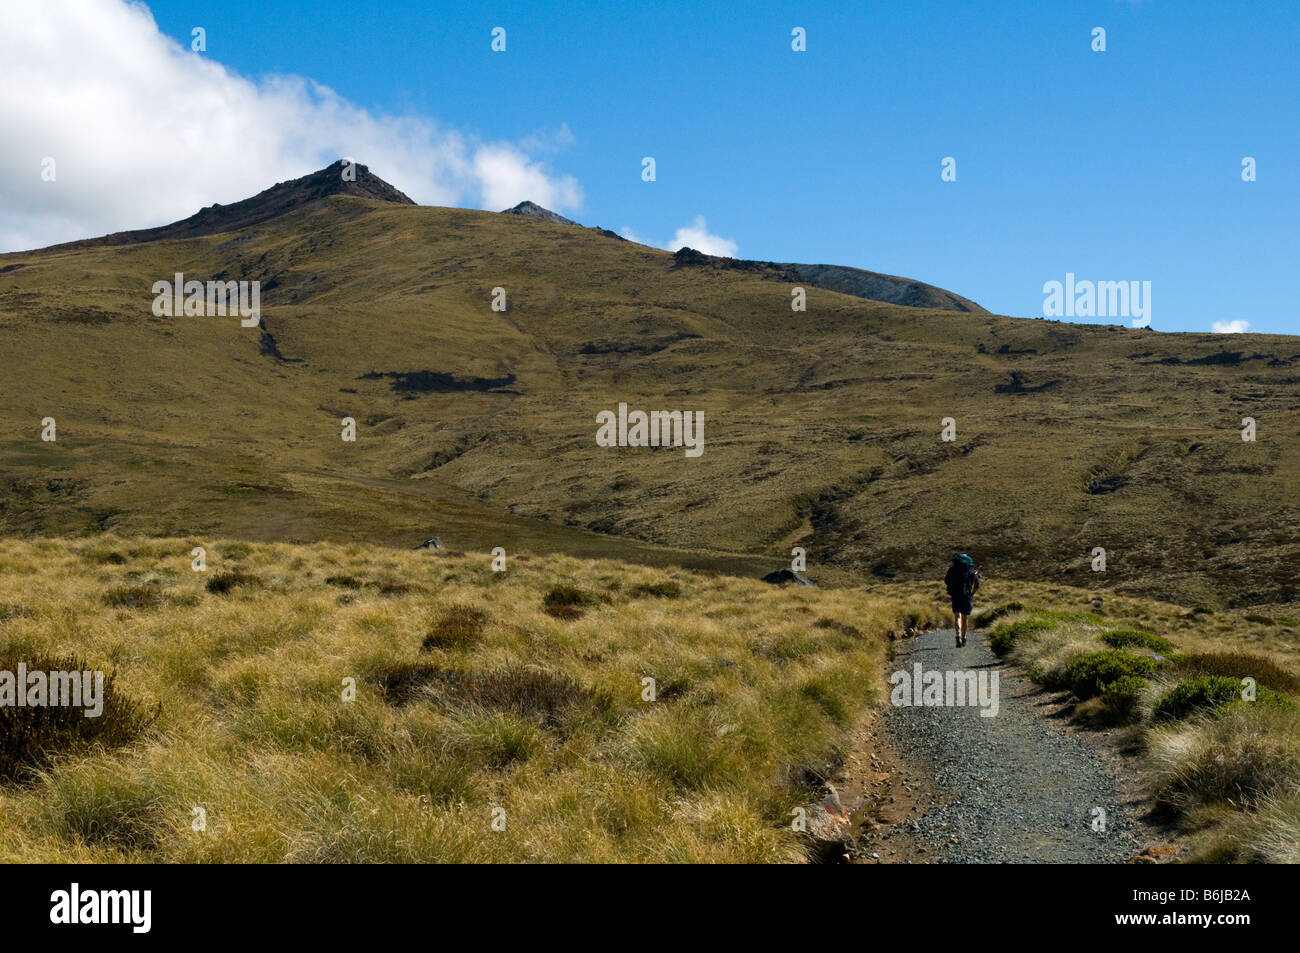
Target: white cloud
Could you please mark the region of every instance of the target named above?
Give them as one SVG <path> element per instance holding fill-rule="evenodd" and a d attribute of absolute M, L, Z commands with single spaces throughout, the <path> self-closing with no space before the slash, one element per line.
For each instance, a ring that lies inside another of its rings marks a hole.
<path fill-rule="evenodd" d="M 736 242 L 709 233 L 704 216 L 696 216 L 692 224 L 678 229 L 673 239 L 664 246 L 670 251 L 675 251 L 688 246 L 706 254 L 735 258 L 738 248 Z"/>
<path fill-rule="evenodd" d="M 1238 319 L 1228 321 L 1218 321 L 1212 323 L 1212 332 L 1226 334 L 1247 332 L 1251 326 L 1249 321 Z"/>
<path fill-rule="evenodd" d="M 495 210 L 507 209 L 526 198 L 550 210 L 578 208 L 582 200 L 581 189 L 572 177 L 552 178 L 543 164 L 531 160 L 522 150 L 506 143 L 479 146 L 473 157 L 473 171 L 479 182 L 483 198 L 483 207 Z"/>
<path fill-rule="evenodd" d="M 674 252 L 684 247 L 690 247 L 707 254 L 729 257 L 735 257 L 739 247 L 736 242 L 708 233 L 704 216 L 697 216 L 692 224 L 678 229 L 672 240 L 662 243 L 644 239 L 625 226 L 620 231 L 620 235 L 627 240 L 650 247 L 661 248 Z"/>
<path fill-rule="evenodd" d="M 578 210 L 583 192 L 574 177 L 554 174 L 544 162 L 531 158 L 525 144 L 484 142 L 421 117 L 374 114 L 310 79 L 280 75 L 253 82 L 162 34 L 145 5 L 116 0 L 6 1 L 0 4 L 0 129 L 5 130 L 0 162 L 0 250 L 23 249 L 125 229 L 151 227 L 187 217 L 205 205 L 238 201 L 278 182 L 307 174 L 347 155 L 423 204 L 472 205 L 499 211 L 527 198 L 557 210 Z M 561 148 L 572 138 L 566 126 L 559 131 L 524 141 L 546 152 Z M 44 157 L 55 159 L 56 181 L 41 181 Z"/>

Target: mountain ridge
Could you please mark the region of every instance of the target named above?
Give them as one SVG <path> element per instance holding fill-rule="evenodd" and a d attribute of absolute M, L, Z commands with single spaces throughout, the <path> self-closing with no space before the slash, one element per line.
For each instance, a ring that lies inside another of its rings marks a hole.
<path fill-rule="evenodd" d="M 281 181 L 253 196 L 228 205 L 214 204 L 203 208 L 190 217 L 161 226 L 117 232 L 98 237 L 75 240 L 25 252 L 32 253 L 125 245 L 193 238 L 240 230 L 264 223 L 330 196 L 341 195 L 414 206 L 418 203 L 359 163 L 351 166 L 355 178 L 344 178 L 350 166 L 340 159 L 324 168 L 292 180 Z M 688 248 L 689 255 L 679 258 L 679 264 L 761 270 L 767 268 L 775 274 L 783 273 L 811 286 L 893 304 L 980 313 L 988 313 L 983 307 L 953 292 L 919 281 L 846 266 L 767 262 L 711 256 Z M 605 237 L 626 241 L 623 236 L 598 226 L 585 226 L 527 199 L 497 214 L 590 230 Z"/>
<path fill-rule="evenodd" d="M 353 179 L 344 178 L 349 164 L 339 160 L 329 166 L 298 178 L 277 183 L 253 196 L 225 206 L 218 203 L 203 208 L 190 217 L 158 227 L 117 232 L 99 237 L 62 243 L 33 251 L 60 250 L 134 244 L 207 236 L 251 227 L 281 216 L 311 202 L 333 195 L 344 195 L 415 206 L 414 201 L 381 178 L 371 173 L 368 166 L 356 164 L 351 167 L 355 175 Z"/>
<path fill-rule="evenodd" d="M 892 304 L 807 286 L 807 311 L 791 310 L 791 269 L 608 240 L 595 231 L 491 212 L 330 197 L 249 228 L 209 236 L 2 256 L 0 278 L 0 532 L 19 535 L 165 534 L 292 541 L 361 539 L 408 547 L 437 534 L 453 549 L 567 552 L 764 575 L 802 547 L 815 582 L 932 578 L 953 550 L 972 553 L 990 578 L 1032 579 L 1176 599 L 1188 606 L 1300 601 L 1300 508 L 1293 493 L 1300 467 L 1300 338 L 1257 334 L 1244 352 L 1238 339 L 1049 321 Z M 194 278 L 261 282 L 261 329 L 227 317 L 155 316 L 151 286 L 179 270 Z M 703 412 L 706 444 L 698 460 L 660 448 L 603 448 L 595 442 L 597 412 L 630 409 Z M 57 440 L 42 441 L 36 423 L 57 419 Z M 1258 441 L 1243 442 L 1241 421 L 1258 421 Z M 343 419 L 355 421 L 356 442 L 339 441 Z M 1106 572 L 1089 567 L 1095 548 L 1107 551 Z"/>

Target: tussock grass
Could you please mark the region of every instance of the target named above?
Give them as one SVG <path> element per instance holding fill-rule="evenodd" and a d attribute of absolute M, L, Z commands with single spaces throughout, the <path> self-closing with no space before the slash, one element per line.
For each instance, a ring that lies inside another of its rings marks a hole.
<path fill-rule="evenodd" d="M 1246 677 L 1252 677 L 1261 685 L 1283 692 L 1294 693 L 1300 690 L 1300 678 L 1289 668 L 1282 665 L 1276 660 L 1260 653 L 1237 650 L 1228 652 L 1213 652 L 1191 653 L 1180 657 L 1177 661 L 1177 671 L 1181 674 L 1199 676 L 1220 676 L 1236 680 Z"/>
<path fill-rule="evenodd" d="M 992 633 L 990 639 L 991 648 L 997 655 L 1007 655 L 1018 642 L 1050 630 L 1054 627 L 1052 622 L 1046 619 L 1031 617 L 1022 617 L 999 625 Z"/>
<path fill-rule="evenodd" d="M 240 571 L 219 572 L 207 581 L 206 588 L 209 593 L 220 594 L 228 593 L 239 587 L 248 588 L 259 588 L 262 584 L 261 580 L 254 575 Z"/>
<path fill-rule="evenodd" d="M 633 598 L 639 597 L 680 598 L 682 591 L 681 587 L 677 582 L 671 581 L 636 585 L 628 592 Z"/>
<path fill-rule="evenodd" d="M 1293 795 L 1277 799 L 1268 799 L 1259 812 L 1258 819 L 1235 852 L 1244 859 L 1261 863 L 1295 864 L 1300 863 L 1300 796 Z"/>
<path fill-rule="evenodd" d="M 1183 810 L 1220 803 L 1239 808 L 1260 808 L 1269 797 L 1293 795 L 1300 786 L 1300 711 L 1282 706 L 1234 704 L 1212 714 L 1195 715 L 1177 727 L 1153 729 L 1150 739 L 1151 757 L 1158 773 L 1160 802 Z"/>
<path fill-rule="evenodd" d="M 1022 611 L 1026 608 L 1022 603 L 1012 600 L 987 610 L 973 614 L 970 621 L 972 627 L 979 629 L 985 628 L 1009 614 Z"/>
<path fill-rule="evenodd" d="M 482 639 L 484 626 L 490 620 L 486 612 L 471 606 L 452 606 L 443 611 L 422 643 L 422 648 L 427 650 L 439 648 L 446 649 L 466 649 L 477 645 Z"/>
<path fill-rule="evenodd" d="M 111 745 L 65 745 L 18 782 L 0 782 L 0 860 L 56 862 L 432 862 L 591 861 L 775 862 L 806 860 L 808 844 L 790 828 L 791 810 L 820 798 L 811 781 L 844 756 L 859 718 L 883 696 L 881 665 L 892 635 L 909 624 L 940 625 L 942 616 L 928 601 L 848 590 L 782 590 L 751 580 L 559 557 L 514 556 L 506 573 L 493 573 L 488 553 L 428 555 L 359 545 L 207 543 L 209 573 L 191 572 L 189 551 L 203 540 L 0 540 L 0 606 L 20 607 L 0 618 L 0 656 L 75 655 L 114 670 L 114 690 L 157 717 L 150 727 Z M 146 611 L 106 606 L 106 592 L 147 581 L 164 599 Z M 87 558 L 104 549 L 123 554 L 122 564 Z M 551 608 L 575 609 L 578 618 L 555 619 Z M 491 827 L 497 808 L 504 810 L 505 830 Z"/>
<path fill-rule="evenodd" d="M 112 587 L 104 593 L 103 600 L 107 606 L 119 608 L 155 608 L 161 605 L 163 601 L 162 591 L 154 587 L 138 585 L 121 585 Z"/>

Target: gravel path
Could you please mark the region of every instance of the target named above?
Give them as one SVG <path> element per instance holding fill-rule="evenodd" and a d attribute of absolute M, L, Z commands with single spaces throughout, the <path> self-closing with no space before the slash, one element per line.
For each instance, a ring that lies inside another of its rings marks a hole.
<path fill-rule="evenodd" d="M 1031 862 L 1090 863 L 1123 863 L 1135 854 L 1139 825 L 1122 803 L 1121 786 L 1094 749 L 1072 730 L 1034 710 L 1046 701 L 1043 691 L 1010 666 L 1003 666 L 978 633 L 972 631 L 965 648 L 955 648 L 953 630 L 938 630 L 911 640 L 894 662 L 894 669 L 912 674 L 918 661 L 925 671 L 972 671 L 998 675 L 998 714 L 982 717 L 979 707 L 888 707 L 886 725 L 892 744 L 934 780 L 943 802 L 902 825 L 939 862 L 961 863 Z M 1105 830 L 1095 831 L 1096 807 L 1105 811 Z"/>

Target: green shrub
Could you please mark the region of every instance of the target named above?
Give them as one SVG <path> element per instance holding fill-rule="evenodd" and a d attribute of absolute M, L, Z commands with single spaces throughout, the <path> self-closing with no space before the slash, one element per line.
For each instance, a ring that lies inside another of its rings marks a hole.
<path fill-rule="evenodd" d="M 1221 675 L 1206 675 L 1182 682 L 1160 699 L 1153 711 L 1153 719 L 1158 720 L 1176 720 L 1184 718 L 1196 711 L 1211 710 L 1234 703 L 1269 705 L 1279 707 L 1295 707 L 1290 700 L 1263 686 L 1258 686 L 1256 700 L 1252 702 L 1243 702 L 1242 696 L 1243 686 L 1240 679 Z"/>
<path fill-rule="evenodd" d="M 1128 724 L 1138 720 L 1138 704 L 1147 683 L 1145 679 L 1134 675 L 1125 675 L 1103 686 L 1099 696 L 1100 707 L 1104 720 L 1114 724 Z"/>
<path fill-rule="evenodd" d="M 1139 656 L 1120 650 L 1108 649 L 1076 659 L 1067 666 L 1063 674 L 1063 679 L 1078 698 L 1087 699 L 1100 694 L 1105 686 L 1126 676 L 1143 676 L 1151 673 L 1166 664 L 1144 656 Z"/>
<path fill-rule="evenodd" d="M 426 687 L 436 682 L 443 674 L 444 670 L 435 665 L 424 663 L 401 663 L 384 670 L 374 673 L 370 680 L 378 684 L 385 702 L 397 706 L 402 706 L 417 698 Z"/>
<path fill-rule="evenodd" d="M 1036 618 L 1026 618 L 1009 623 L 1004 623 L 993 631 L 990 642 L 993 651 L 1000 656 L 1007 654 L 1018 640 L 1030 636 L 1053 629 L 1056 625 L 1048 620 Z"/>
<path fill-rule="evenodd" d="M 1174 650 L 1172 645 L 1167 639 L 1139 630 L 1112 630 L 1101 635 L 1100 639 L 1113 648 L 1144 648 L 1163 655 L 1172 654 Z"/>
<path fill-rule="evenodd" d="M 24 781 L 60 754 L 83 752 L 93 746 L 111 748 L 130 743 L 155 720 L 159 712 L 123 695 L 117 688 L 112 673 L 103 676 L 100 714 L 88 718 L 83 688 L 83 706 L 48 704 L 54 698 L 47 694 L 45 705 L 0 708 L 0 782 Z M 8 673 L 16 680 L 19 663 L 25 663 L 27 672 L 94 672 L 95 668 L 79 657 L 24 656 L 0 655 L 0 673 Z M 28 686 L 16 686 L 18 691 L 26 691 Z"/>

